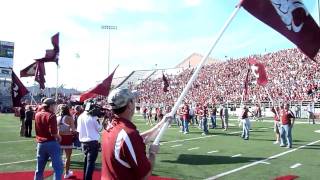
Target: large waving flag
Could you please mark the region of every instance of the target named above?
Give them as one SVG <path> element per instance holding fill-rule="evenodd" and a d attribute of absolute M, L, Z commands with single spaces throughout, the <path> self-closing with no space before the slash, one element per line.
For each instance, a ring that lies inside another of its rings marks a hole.
<path fill-rule="evenodd" d="M 11 84 L 12 97 L 13 107 L 21 107 L 21 98 L 26 95 L 29 91 L 27 89 L 22 83 L 15 73 L 12 70 L 12 86 Z"/>
<path fill-rule="evenodd" d="M 54 48 L 52 49 L 50 49 L 46 50 L 46 52 L 45 57 L 38 59 L 36 59 L 36 61 L 49 62 L 56 62 L 57 66 L 58 65 L 59 55 L 60 50 L 59 45 L 59 33 L 56 33 L 53 37 L 52 35 L 51 42 Z"/>
<path fill-rule="evenodd" d="M 262 86 L 265 86 L 268 82 L 267 74 L 265 68 L 264 64 L 261 63 L 256 60 L 251 58 L 251 59 L 248 60 L 249 65 L 250 64 L 253 75 L 257 77 L 257 83 Z"/>
<path fill-rule="evenodd" d="M 37 62 L 36 70 L 35 75 L 35 81 L 37 81 L 39 83 L 40 87 L 40 89 L 45 89 L 45 82 L 46 82 L 44 77 L 45 75 L 45 69 L 44 62 L 38 61 L 40 62 Z"/>
<path fill-rule="evenodd" d="M 98 95 L 107 96 L 108 96 L 111 86 L 111 85 L 113 78 L 115 72 L 118 66 L 114 69 L 114 70 L 108 77 L 95 87 L 90 90 L 87 91 L 80 95 L 80 102 L 83 102 L 88 99 L 91 98 L 97 97 Z"/>
<path fill-rule="evenodd" d="M 257 18 L 277 31 L 283 35 L 287 38 L 292 42 L 297 45 L 300 50 L 306 55 L 313 60 L 317 54 L 320 48 L 320 29 L 304 5 L 301 0 L 243 0 L 242 5 L 247 11 Z"/>
<path fill-rule="evenodd" d="M 169 90 L 168 91 L 169 83 L 167 77 L 163 74 L 162 78 L 164 86 L 163 85 L 163 90 L 164 92 L 168 92 Z"/>
<path fill-rule="evenodd" d="M 35 62 L 31 64 L 22 70 L 20 72 L 20 77 L 24 77 L 35 76 L 35 74 L 37 66 L 37 62 Z"/>

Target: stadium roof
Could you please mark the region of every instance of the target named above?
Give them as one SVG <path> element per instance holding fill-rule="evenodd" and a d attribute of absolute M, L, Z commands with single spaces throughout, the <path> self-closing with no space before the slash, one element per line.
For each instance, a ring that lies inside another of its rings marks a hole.
<path fill-rule="evenodd" d="M 200 62 L 203 56 L 204 55 L 202 55 L 198 53 L 194 53 L 192 54 L 181 62 L 182 63 L 180 63 L 174 68 L 188 68 L 189 66 L 192 67 L 196 67 Z M 218 60 L 214 59 L 213 59 L 209 57 L 209 58 L 206 64 L 211 64 L 216 62 Z"/>

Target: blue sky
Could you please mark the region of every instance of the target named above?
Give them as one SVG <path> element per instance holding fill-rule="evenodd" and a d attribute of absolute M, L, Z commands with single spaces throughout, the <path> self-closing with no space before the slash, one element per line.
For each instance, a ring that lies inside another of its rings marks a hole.
<path fill-rule="evenodd" d="M 133 70 L 154 68 L 156 63 L 158 68 L 169 68 L 174 66 L 194 52 L 206 54 L 212 44 L 218 32 L 237 4 L 238 0 L 157 0 L 70 0 L 66 1 L 60 0 L 53 1 L 45 0 L 32 0 L 26 1 L 12 0 L 8 1 L 0 0 L 2 5 L 1 17 L 7 17 L 1 21 L 0 39 L 15 42 L 14 70 L 17 72 L 32 63 L 32 59 L 42 57 L 46 49 L 51 48 L 50 37 L 57 32 L 60 32 L 61 56 L 60 54 L 59 84 L 63 84 L 69 88 L 73 87 L 82 90 L 90 88 L 107 76 L 107 32 L 101 29 L 101 25 L 116 25 L 119 29 L 111 31 L 111 49 L 110 57 L 111 63 L 110 72 L 118 63 L 120 65 L 115 75 L 117 77 L 127 75 Z M 247 56 L 251 54 L 268 52 L 282 49 L 295 47 L 291 42 L 247 13 L 244 9 L 241 9 L 210 56 L 223 60 L 225 56 L 232 57 Z M 55 63 L 46 64 L 47 77 L 47 86 L 53 87 L 56 83 L 56 72 Z M 304 0 L 305 6 L 318 22 L 317 5 L 317 0 Z M 32 78 L 23 78 L 22 81 L 27 85 L 33 84 Z"/>

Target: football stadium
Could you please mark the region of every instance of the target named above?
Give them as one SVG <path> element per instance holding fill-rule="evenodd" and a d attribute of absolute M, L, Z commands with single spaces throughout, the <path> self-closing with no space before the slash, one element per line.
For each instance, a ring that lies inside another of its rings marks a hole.
<path fill-rule="evenodd" d="M 43 2 L 32 0 L 29 4 L 25 2 L 17 9 L 15 1 L 2 3 L 6 8 L 0 13 L 4 18 L 8 13 L 15 14 L 3 20 L 5 26 L 0 31 L 0 180 L 81 179 L 85 180 L 138 179 L 163 180 L 186 179 L 265 180 L 289 180 L 298 179 L 319 180 L 320 134 L 320 27 L 320 0 L 305 1 L 297 0 L 233 0 L 228 2 L 197 0 L 165 1 L 98 1 Z M 19 27 L 25 27 L 23 33 Z"/>

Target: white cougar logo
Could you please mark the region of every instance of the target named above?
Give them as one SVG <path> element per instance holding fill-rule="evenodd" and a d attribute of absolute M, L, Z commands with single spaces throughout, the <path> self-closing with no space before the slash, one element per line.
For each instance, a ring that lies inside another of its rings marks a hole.
<path fill-rule="evenodd" d="M 272 4 L 281 18 L 284 23 L 288 29 L 289 30 L 291 30 L 295 32 L 300 32 L 302 28 L 304 23 L 303 22 L 297 25 L 294 20 L 293 13 L 296 9 L 301 8 L 305 11 L 306 15 L 307 16 L 308 16 L 308 12 L 301 0 L 271 0 Z"/>

